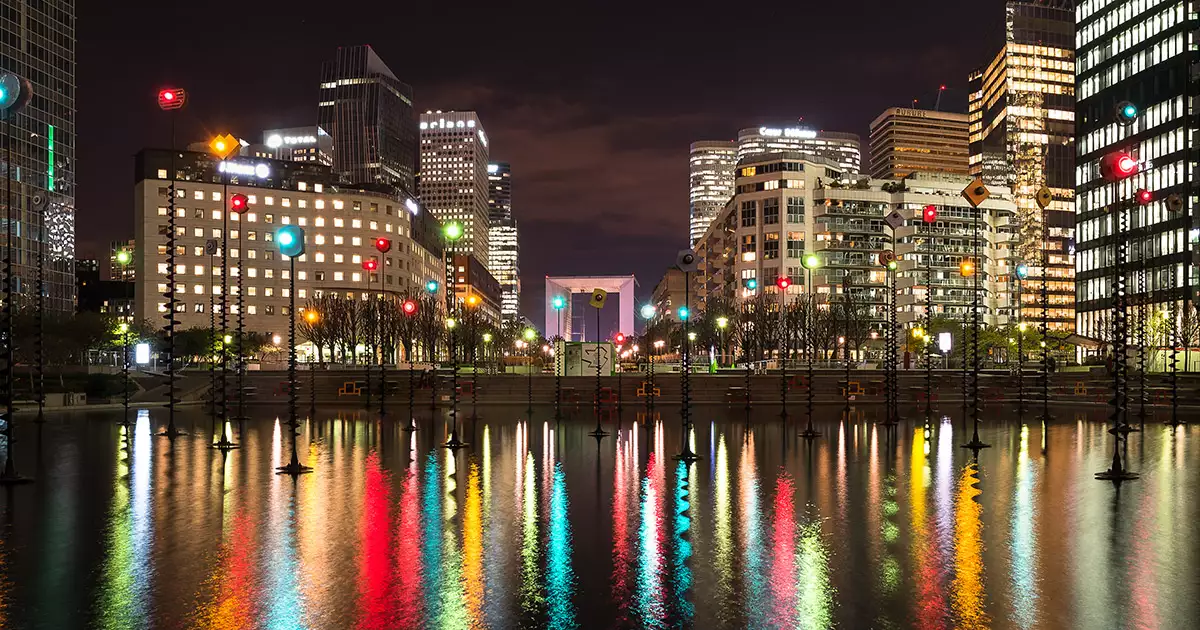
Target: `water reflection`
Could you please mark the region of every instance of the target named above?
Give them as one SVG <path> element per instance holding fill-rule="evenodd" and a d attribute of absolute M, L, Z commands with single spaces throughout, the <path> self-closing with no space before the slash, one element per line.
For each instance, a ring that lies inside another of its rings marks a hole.
<path fill-rule="evenodd" d="M 951 418 L 930 426 L 882 427 L 867 413 L 826 419 L 821 439 L 806 443 L 769 411 L 706 420 L 687 440 L 706 458 L 693 464 L 674 460 L 682 436 L 677 423 L 649 415 L 597 443 L 586 435 L 595 421 L 585 416 L 557 422 L 482 408 L 480 420 L 465 427 L 474 446 L 453 452 L 442 447 L 441 417 L 424 417 L 416 433 L 364 413 L 322 414 L 300 427 L 299 456 L 314 472 L 298 479 L 272 474 L 289 456 L 288 427 L 272 419 L 252 420 L 235 437 L 241 448 L 226 455 L 209 448 L 204 434 L 174 441 L 154 437 L 156 418 L 143 412 L 127 430 L 103 416 L 61 418 L 47 425 L 38 482 L 0 494 L 4 527 L 0 543 L 0 627 L 403 628 L 924 627 L 928 628 L 1105 626 L 1186 627 L 1200 612 L 1200 585 L 1190 579 L 1200 555 L 1196 548 L 1196 429 L 1151 427 L 1130 437 L 1130 459 L 1144 477 L 1116 492 L 1090 475 L 1106 466 L 1108 438 L 1101 413 L 1042 428 L 996 418 L 982 436 L 996 446 L 977 456 L 957 447 Z M 70 555 L 55 544 L 70 540 Z"/>

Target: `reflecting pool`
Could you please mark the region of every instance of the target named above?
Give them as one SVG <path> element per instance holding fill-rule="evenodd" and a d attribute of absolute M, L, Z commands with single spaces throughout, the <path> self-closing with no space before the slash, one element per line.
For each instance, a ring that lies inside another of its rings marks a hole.
<path fill-rule="evenodd" d="M 142 412 L 127 429 L 117 424 L 121 414 L 81 413 L 53 416 L 43 426 L 18 417 L 17 463 L 35 483 L 0 489 L 0 628 L 660 628 L 684 626 L 707 628 L 1029 628 L 1190 627 L 1200 615 L 1199 429 L 1192 423 L 1172 430 L 1157 419 L 1129 437 L 1127 461 L 1142 477 L 1117 488 L 1092 476 L 1108 467 L 1112 452 L 1103 409 L 1082 412 L 1060 407 L 1052 424 L 989 409 L 980 436 L 993 446 L 974 455 L 959 445 L 971 438 L 958 415 L 890 429 L 879 424 L 881 409 L 822 408 L 815 441 L 801 439 L 802 410 L 785 423 L 775 410 L 696 409 L 697 430 L 688 437 L 699 461 L 678 462 L 683 436 L 676 407 L 663 407 L 657 416 L 633 409 L 603 419 L 609 435 L 597 441 L 590 412 L 555 422 L 549 409 L 480 408 L 477 420 L 463 419 L 461 451 L 442 449 L 449 417 L 424 411 L 415 433 L 363 411 L 323 409 L 300 426 L 298 458 L 314 472 L 295 478 L 274 474 L 292 456 L 285 413 L 257 408 L 253 419 L 228 429 L 240 448 L 225 453 L 209 448 L 209 421 L 201 410 L 182 414 L 183 438 L 160 437 L 165 411 Z"/>

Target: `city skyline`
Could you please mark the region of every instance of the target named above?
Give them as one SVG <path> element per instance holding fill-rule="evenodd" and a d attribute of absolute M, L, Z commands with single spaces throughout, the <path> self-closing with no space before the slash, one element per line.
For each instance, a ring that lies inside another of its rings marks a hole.
<path fill-rule="evenodd" d="M 106 16 L 82 6 L 80 44 L 80 256 L 103 256 L 108 242 L 132 234 L 132 205 L 127 188 L 133 153 L 144 147 L 166 146 L 171 129 L 152 101 L 156 88 L 173 83 L 189 90 L 189 104 L 179 119 L 178 145 L 223 131 L 257 140 L 262 130 L 316 124 L 320 65 L 339 46 L 370 43 L 399 79 L 414 88 L 414 110 L 475 110 L 485 120 L 497 152 L 522 173 L 520 210 L 523 240 L 547 244 L 524 252 L 522 312 L 538 322 L 542 303 L 541 278 L 547 275 L 636 273 L 645 293 L 686 242 L 687 168 L 684 157 L 691 142 L 706 138 L 735 140 L 737 129 L 801 117 L 813 128 L 853 132 L 866 139 L 869 122 L 887 107 L 907 105 L 915 98 L 932 105 L 939 84 L 949 84 L 942 108 L 965 111 L 967 74 L 993 54 L 1003 35 L 1003 3 L 979 11 L 976 24 L 995 34 L 990 43 L 978 33 L 961 33 L 949 10 L 958 4 L 944 1 L 940 10 L 897 16 L 879 38 L 862 38 L 861 55 L 846 56 L 835 32 L 816 32 L 815 66 L 840 63 L 841 72 L 822 72 L 822 91 L 780 81 L 768 93 L 729 91 L 727 82 L 699 82 L 694 60 L 732 69 L 738 61 L 716 51 L 696 53 L 682 44 L 707 21 L 704 13 L 665 22 L 658 42 L 618 46 L 627 25 L 617 10 L 585 26 L 551 34 L 564 52 L 551 62 L 532 52 L 513 50 L 504 65 L 482 63 L 494 45 L 483 33 L 520 23 L 553 21 L 564 8 L 530 6 L 496 14 L 488 24 L 469 24 L 452 51 L 439 50 L 436 29 L 414 28 L 403 46 L 387 35 L 383 18 L 366 25 L 339 14 L 317 22 L 304 20 L 305 5 L 250 7 L 242 21 L 277 25 L 259 33 L 255 65 L 281 68 L 275 72 L 248 72 L 236 64 L 219 64 L 179 42 L 205 37 L 178 8 L 155 5 L 144 13 L 176 27 L 172 30 L 131 28 L 120 16 Z M 657 72 L 636 63 L 649 47 L 663 51 L 662 63 L 681 69 L 678 79 L 694 81 L 700 91 L 687 97 L 664 84 Z M 861 21 L 860 9 L 782 7 L 779 20 L 819 19 L 849 24 Z M 144 57 L 136 68 L 113 78 L 102 70 L 132 56 Z M 763 77 L 788 64 L 780 53 L 759 65 Z M 431 24 L 436 11 L 418 7 L 408 23 Z M 146 121 L 132 128 L 111 125 L 117 115 Z M 135 31 L 139 37 L 126 43 L 108 34 Z M 900 43 L 904 32 L 905 61 L 888 53 Z M 766 44 L 776 53 L 791 46 L 783 41 Z M 594 68 L 586 77 L 577 72 L 581 64 Z"/>

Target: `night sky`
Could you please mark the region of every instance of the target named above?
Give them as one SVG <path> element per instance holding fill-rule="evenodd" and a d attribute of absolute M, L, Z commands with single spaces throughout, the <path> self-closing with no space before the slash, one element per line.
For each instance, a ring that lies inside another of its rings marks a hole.
<path fill-rule="evenodd" d="M 166 145 L 170 132 L 154 101 L 157 89 L 171 84 L 189 90 L 189 104 L 180 118 L 179 145 L 225 131 L 256 141 L 263 129 L 315 124 L 319 66 L 338 45 L 371 44 L 398 77 L 414 87 L 417 110 L 477 110 L 491 139 L 491 159 L 513 164 L 514 211 L 522 230 L 523 311 L 539 324 L 545 275 L 637 274 L 640 296 L 648 295 L 678 250 L 687 246 L 688 144 L 701 139 L 735 139 L 738 128 L 799 120 L 816 128 L 860 133 L 865 145 L 868 123 L 888 106 L 908 106 L 915 97 L 931 108 L 939 83 L 949 87 L 942 109 L 965 111 L 967 73 L 991 60 L 1002 39 L 1004 14 L 1001 0 L 798 2 L 581 3 L 497 2 L 486 3 L 257 1 L 219 4 L 130 0 L 108 3 L 89 0 L 78 5 L 78 234 L 80 257 L 104 257 L 108 241 L 132 236 L 132 158 L 141 147 Z"/>

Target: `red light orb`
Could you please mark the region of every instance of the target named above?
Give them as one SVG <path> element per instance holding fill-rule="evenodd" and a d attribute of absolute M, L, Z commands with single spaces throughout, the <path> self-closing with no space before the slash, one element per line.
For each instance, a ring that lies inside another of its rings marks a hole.
<path fill-rule="evenodd" d="M 778 287 L 782 290 L 786 290 L 791 284 L 790 279 L 782 276 L 777 279 L 776 283 Z"/>

